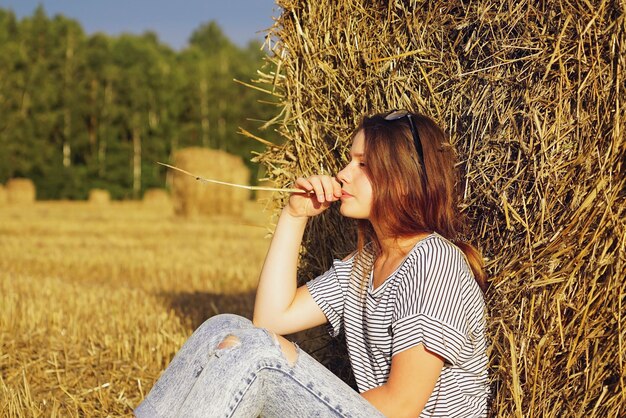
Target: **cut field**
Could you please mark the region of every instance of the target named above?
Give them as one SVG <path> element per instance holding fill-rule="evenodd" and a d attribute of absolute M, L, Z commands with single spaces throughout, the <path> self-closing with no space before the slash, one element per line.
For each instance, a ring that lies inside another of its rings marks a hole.
<path fill-rule="evenodd" d="M 175 353 L 197 325 L 215 313 L 234 312 L 250 316 L 254 290 L 268 244 L 266 218 L 257 215 L 236 219 L 224 217 L 184 220 L 173 217 L 168 210 L 145 206 L 136 202 L 114 202 L 103 207 L 83 202 L 39 202 L 34 205 L 0 207 L 0 410 L 5 417 L 129 416 Z M 252 202 L 247 214 L 261 212 L 262 206 Z"/>

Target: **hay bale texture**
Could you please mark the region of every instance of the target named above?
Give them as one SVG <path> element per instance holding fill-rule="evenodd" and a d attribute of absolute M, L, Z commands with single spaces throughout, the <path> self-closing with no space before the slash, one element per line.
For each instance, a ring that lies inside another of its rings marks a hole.
<path fill-rule="evenodd" d="M 176 214 L 191 217 L 199 215 L 225 215 L 240 216 L 243 212 L 244 204 L 249 198 L 249 190 L 234 188 L 216 184 L 204 183 L 177 171 L 172 171 L 172 198 Z M 174 165 L 201 177 L 245 185 L 249 184 L 249 171 L 240 157 L 222 151 L 196 147 L 192 147 L 178 150 L 174 156 Z"/>
<path fill-rule="evenodd" d="M 89 203 L 95 205 L 107 205 L 111 202 L 110 191 L 103 189 L 91 189 L 89 192 L 88 199 Z"/>
<path fill-rule="evenodd" d="M 281 112 L 271 122 L 286 140 L 282 146 L 271 147 L 259 157 L 275 184 L 288 185 L 299 175 L 325 171 L 333 174 L 344 162 L 350 133 L 362 115 L 394 108 L 407 108 L 431 115 L 446 128 L 458 150 L 464 178 L 463 211 L 475 223 L 467 237 L 483 249 L 492 282 L 488 295 L 492 394 L 491 413 L 495 416 L 624 416 L 626 412 L 626 283 L 626 213 L 624 165 L 626 158 L 626 3 L 622 1 L 587 1 L 541 2 L 522 0 L 512 2 L 408 1 L 364 2 L 356 0 L 330 1 L 278 0 L 282 10 L 267 39 L 272 53 L 257 83 L 282 103 Z M 306 235 L 304 263 L 306 280 L 327 268 L 333 255 L 344 254 L 353 243 L 353 234 L 335 234 L 331 242 L 327 231 L 344 231 L 351 226 L 334 211 L 312 224 Z"/>
<path fill-rule="evenodd" d="M 32 204 L 36 198 L 36 189 L 32 180 L 25 178 L 12 178 L 6 184 L 6 188 L 7 200 L 9 204 Z"/>

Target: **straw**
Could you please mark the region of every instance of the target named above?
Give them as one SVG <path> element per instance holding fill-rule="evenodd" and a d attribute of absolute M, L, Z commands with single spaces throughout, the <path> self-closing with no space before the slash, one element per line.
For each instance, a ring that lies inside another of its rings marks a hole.
<path fill-rule="evenodd" d="M 253 186 L 231 183 L 217 180 L 213 179 L 209 179 L 199 176 L 177 167 L 167 164 L 160 162 L 155 163 L 162 165 L 171 169 L 176 170 L 194 178 L 202 182 L 217 184 L 232 187 L 245 189 L 249 190 L 268 191 L 278 192 L 301 193 L 309 193 L 305 190 L 294 188 L 278 188 L 259 186 Z"/>

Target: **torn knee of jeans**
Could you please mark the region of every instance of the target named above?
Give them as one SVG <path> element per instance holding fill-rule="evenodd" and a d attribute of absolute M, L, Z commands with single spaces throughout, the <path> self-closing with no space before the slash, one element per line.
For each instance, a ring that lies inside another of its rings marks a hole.
<path fill-rule="evenodd" d="M 239 338 L 233 335 L 228 335 L 218 344 L 217 349 L 224 349 L 240 345 L 240 341 Z"/>

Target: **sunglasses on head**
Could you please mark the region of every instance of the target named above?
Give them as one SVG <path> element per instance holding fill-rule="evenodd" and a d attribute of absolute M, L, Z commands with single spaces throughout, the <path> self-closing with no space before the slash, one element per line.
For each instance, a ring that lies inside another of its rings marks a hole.
<path fill-rule="evenodd" d="M 406 110 L 392 110 L 384 116 L 384 120 L 389 121 L 394 121 L 399 120 L 406 117 L 408 120 L 412 135 L 415 147 L 421 164 L 424 166 L 423 151 L 420 138 L 415 127 L 413 120 L 413 114 Z"/>

